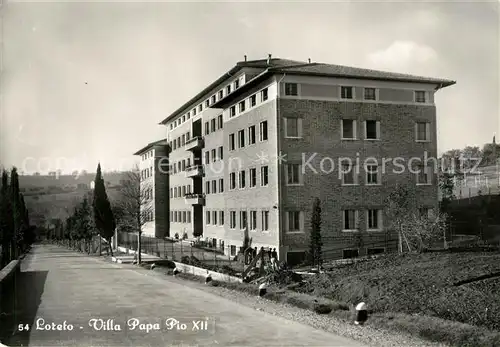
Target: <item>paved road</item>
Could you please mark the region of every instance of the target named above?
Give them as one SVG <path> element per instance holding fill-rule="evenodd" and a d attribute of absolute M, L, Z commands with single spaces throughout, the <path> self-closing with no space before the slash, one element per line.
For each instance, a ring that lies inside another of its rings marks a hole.
<path fill-rule="evenodd" d="M 261 312 L 193 287 L 186 283 L 156 273 L 134 268 L 130 266 L 110 263 L 95 257 L 89 257 L 52 245 L 37 245 L 24 261 L 19 279 L 17 312 L 11 324 L 16 327 L 29 325 L 29 331 L 17 331 L 7 340 L 1 341 L 10 346 L 166 346 L 176 345 L 207 346 L 215 345 L 226 346 L 341 346 L 346 347 L 363 345 L 332 334 Z M 74 330 L 37 330 L 36 323 L 40 318 L 47 324 L 63 324 L 62 328 L 72 326 Z M 159 328 L 148 332 L 128 328 L 127 321 L 134 317 L 143 324 L 151 324 L 150 328 Z M 167 318 L 174 318 L 186 325 L 171 329 L 166 324 Z M 88 324 L 91 319 L 102 319 L 105 324 L 94 328 Z M 193 324 L 193 320 L 207 322 L 207 324 Z M 196 325 L 205 329 L 196 330 Z"/>

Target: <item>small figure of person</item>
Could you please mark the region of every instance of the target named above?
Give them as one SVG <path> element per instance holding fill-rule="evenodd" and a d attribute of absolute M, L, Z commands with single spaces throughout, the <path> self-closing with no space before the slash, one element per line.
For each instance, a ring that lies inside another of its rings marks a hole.
<path fill-rule="evenodd" d="M 267 251 L 267 253 L 269 261 L 272 259 L 272 248 L 269 248 Z"/>
<path fill-rule="evenodd" d="M 271 263 L 274 270 L 276 270 L 278 269 L 277 258 L 277 253 L 275 247 L 271 253 Z"/>
<path fill-rule="evenodd" d="M 254 259 L 257 255 L 257 247 L 254 247 L 253 252 L 252 250 L 252 255 Z"/>

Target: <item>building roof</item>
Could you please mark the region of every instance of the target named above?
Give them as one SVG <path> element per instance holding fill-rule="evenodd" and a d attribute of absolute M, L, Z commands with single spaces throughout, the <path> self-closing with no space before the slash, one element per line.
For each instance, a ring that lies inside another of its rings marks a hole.
<path fill-rule="evenodd" d="M 455 84 L 455 81 L 446 79 L 434 78 L 368 69 L 339 65 L 312 62 L 308 62 L 286 59 L 274 58 L 269 60 L 265 59 L 237 62 L 235 66 L 183 105 L 160 123 L 162 125 L 181 114 L 188 111 L 192 106 L 192 104 L 218 85 L 245 67 L 256 68 L 262 68 L 263 72 L 258 75 L 227 96 L 220 100 L 210 106 L 212 108 L 222 108 L 250 87 L 274 74 L 281 74 L 304 75 L 355 79 L 364 79 L 388 81 L 416 83 L 436 84 L 436 90 Z"/>
<path fill-rule="evenodd" d="M 167 145 L 168 143 L 167 139 L 163 139 L 153 142 L 150 143 L 133 154 L 134 155 L 141 155 L 148 150 L 153 147 L 159 145 Z"/>
<path fill-rule="evenodd" d="M 232 68 L 189 100 L 170 115 L 158 124 L 163 125 L 172 119 L 188 111 L 192 108 L 192 104 L 223 82 L 245 67 L 252 68 L 259 68 L 266 69 L 270 67 L 284 67 L 296 65 L 302 65 L 307 63 L 300 61 L 286 59 L 272 58 L 268 65 L 268 59 L 264 59 L 247 61 L 240 61 Z"/>
<path fill-rule="evenodd" d="M 363 79 L 415 83 L 436 84 L 436 90 L 455 84 L 456 82 L 452 80 L 419 76 L 414 75 L 397 73 L 338 65 L 319 63 L 304 63 L 300 65 L 274 67 L 270 67 L 262 73 L 246 83 L 238 89 L 224 98 L 211 105 L 214 108 L 223 108 L 252 86 L 261 81 L 268 78 L 274 74 L 281 74 L 302 75 L 356 79 Z"/>

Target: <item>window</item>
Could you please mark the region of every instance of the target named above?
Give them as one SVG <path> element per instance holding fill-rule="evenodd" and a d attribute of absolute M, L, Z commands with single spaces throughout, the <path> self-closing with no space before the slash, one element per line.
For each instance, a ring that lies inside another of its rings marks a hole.
<path fill-rule="evenodd" d="M 342 139 L 356 139 L 356 122 L 355 120 L 347 119 L 343 119 L 342 122 Z"/>
<path fill-rule="evenodd" d="M 219 225 L 224 225 L 224 211 L 219 211 Z"/>
<path fill-rule="evenodd" d="M 366 121 L 365 122 L 365 139 L 370 140 L 375 140 L 380 138 L 380 122 L 378 121 L 372 120 L 368 120 Z"/>
<path fill-rule="evenodd" d="M 250 100 L 250 107 L 254 107 L 256 104 L 256 96 L 255 94 L 251 96 L 249 100 Z"/>
<path fill-rule="evenodd" d="M 364 100 L 376 100 L 376 92 L 375 88 L 364 88 Z"/>
<path fill-rule="evenodd" d="M 239 113 L 241 113 L 245 111 L 245 101 L 241 101 L 239 104 Z"/>
<path fill-rule="evenodd" d="M 187 222 L 187 215 L 186 211 L 183 211 L 182 214 L 182 222 L 185 223 Z"/>
<path fill-rule="evenodd" d="M 268 231 L 269 229 L 269 211 L 263 211 L 261 212 L 262 218 L 262 231 Z"/>
<path fill-rule="evenodd" d="M 240 229 L 244 230 L 248 225 L 247 222 L 247 211 L 240 211 Z"/>
<path fill-rule="evenodd" d="M 297 96 L 298 94 L 298 85 L 295 83 L 285 83 L 285 95 L 288 96 Z"/>
<path fill-rule="evenodd" d="M 191 223 L 191 211 L 188 211 L 187 214 L 187 223 Z"/>
<path fill-rule="evenodd" d="M 246 184 L 246 182 L 245 177 L 246 179 L 246 174 L 245 170 L 241 170 L 239 174 L 239 188 L 241 189 L 245 188 Z"/>
<path fill-rule="evenodd" d="M 231 229 L 235 229 L 236 227 L 236 211 L 230 211 L 230 227 Z"/>
<path fill-rule="evenodd" d="M 430 167 L 426 167 L 422 166 L 417 169 L 417 184 L 420 185 L 427 185 L 431 184 L 430 169 Z"/>
<path fill-rule="evenodd" d="M 187 118 L 187 120 L 189 120 L 191 116 L 191 112 L 188 112 L 186 116 Z"/>
<path fill-rule="evenodd" d="M 205 184 L 205 194 L 210 194 L 210 181 L 206 181 Z"/>
<path fill-rule="evenodd" d="M 287 185 L 298 185 L 301 183 L 300 170 L 300 164 L 287 164 L 287 169 L 286 174 L 287 178 L 286 183 L 287 181 Z"/>
<path fill-rule="evenodd" d="M 379 169 L 378 165 L 366 165 L 366 184 L 369 185 L 376 185 L 380 184 L 379 177 L 378 173 Z"/>
<path fill-rule="evenodd" d="M 238 142 L 239 148 L 241 148 L 245 147 L 245 131 L 243 130 L 239 130 L 238 133 Z"/>
<path fill-rule="evenodd" d="M 221 177 L 221 179 L 219 179 L 219 193 L 223 193 L 224 191 L 224 181 Z"/>
<path fill-rule="evenodd" d="M 234 89 L 238 89 L 239 87 L 239 79 L 238 79 L 234 81 Z"/>
<path fill-rule="evenodd" d="M 250 187 L 256 187 L 256 177 L 257 173 L 256 172 L 256 168 L 251 168 L 249 169 Z"/>
<path fill-rule="evenodd" d="M 356 210 L 344 210 L 343 213 L 343 230 L 346 231 L 353 230 L 357 230 L 358 222 L 358 214 Z"/>
<path fill-rule="evenodd" d="M 256 129 L 255 125 L 253 125 L 249 127 L 249 145 L 255 144 L 256 142 Z"/>
<path fill-rule="evenodd" d="M 216 130 L 216 120 L 214 117 L 211 121 L 211 132 L 215 132 Z"/>
<path fill-rule="evenodd" d="M 184 114 L 182 117 L 182 122 L 183 124 L 186 120 L 186 116 Z"/>
<path fill-rule="evenodd" d="M 230 255 L 232 256 L 236 256 L 236 247 L 235 245 L 231 245 L 230 248 Z"/>
<path fill-rule="evenodd" d="M 344 99 L 352 99 L 353 97 L 353 87 L 347 86 L 342 86 L 341 89 L 341 98 Z"/>
<path fill-rule="evenodd" d="M 219 129 L 223 129 L 223 115 L 219 115 L 217 118 L 218 128 Z"/>
<path fill-rule="evenodd" d="M 385 253 L 385 248 L 367 248 L 367 255 L 373 255 Z"/>
<path fill-rule="evenodd" d="M 233 190 L 236 188 L 236 173 L 232 172 L 231 174 L 230 172 L 230 188 L 228 189 Z"/>
<path fill-rule="evenodd" d="M 208 98 L 205 102 L 205 107 L 208 108 L 210 106 L 210 102 Z"/>
<path fill-rule="evenodd" d="M 261 186 L 267 186 L 268 184 L 268 166 L 264 166 L 262 167 L 261 168 L 261 173 L 260 171 L 261 179 Z"/>
<path fill-rule="evenodd" d="M 210 224 L 211 216 L 210 211 L 206 211 L 206 223 L 207 225 Z"/>
<path fill-rule="evenodd" d="M 186 142 L 190 140 L 190 132 L 187 132 L 185 135 Z"/>
<path fill-rule="evenodd" d="M 300 118 L 284 118 L 285 122 L 285 131 L 286 129 L 285 137 L 292 138 L 297 138 L 301 137 L 301 131 L 302 119 Z"/>
<path fill-rule="evenodd" d="M 369 209 L 371 210 L 367 210 L 367 230 L 381 230 L 381 221 L 382 211 L 378 209 Z"/>
<path fill-rule="evenodd" d="M 212 223 L 213 225 L 217 225 L 217 211 L 212 211 Z"/>
<path fill-rule="evenodd" d="M 352 185 L 357 184 L 356 180 L 356 176 L 355 174 L 356 168 L 352 163 L 344 162 L 341 167 L 342 173 L 342 184 L 345 185 Z"/>
<path fill-rule="evenodd" d="M 288 217 L 288 229 L 287 227 L 288 232 L 300 232 L 301 230 L 301 213 L 298 211 L 289 211 L 288 213 L 287 211 Z"/>
<path fill-rule="evenodd" d="M 415 91 L 415 102 L 420 103 L 425 103 L 426 101 L 426 92 L 424 91 Z"/>
<path fill-rule="evenodd" d="M 193 111 L 193 115 L 194 117 L 197 113 L 197 109 L 195 108 L 193 108 L 192 113 Z"/>
<path fill-rule="evenodd" d="M 214 180 L 212 182 L 212 193 L 215 193 L 213 194 L 217 193 L 217 182 L 218 181 Z"/>
<path fill-rule="evenodd" d="M 220 101 L 223 97 L 223 90 L 220 90 L 218 93 L 218 97 Z"/>
<path fill-rule="evenodd" d="M 216 157 L 216 149 L 213 149 L 211 150 L 212 162 L 215 162 L 217 158 Z"/>
<path fill-rule="evenodd" d="M 256 230 L 257 228 L 257 211 L 250 211 L 250 230 Z"/>
<path fill-rule="evenodd" d="M 218 158 L 219 160 L 223 160 L 223 146 L 220 146 L 218 149 Z"/>
<path fill-rule="evenodd" d="M 229 135 L 229 150 L 231 151 L 235 150 L 235 135 L 234 133 Z"/>
<path fill-rule="evenodd" d="M 359 250 L 357 249 L 344 249 L 343 252 L 343 258 L 346 259 L 357 258 L 359 255 Z"/>
<path fill-rule="evenodd" d="M 213 95 L 211 98 L 211 102 L 213 105 L 216 101 L 216 95 Z"/>
<path fill-rule="evenodd" d="M 263 102 L 267 100 L 268 98 L 268 89 L 266 88 L 262 90 L 261 93 L 261 101 Z"/>
<path fill-rule="evenodd" d="M 205 164 L 209 164 L 210 162 L 210 153 L 211 152 L 207 151 L 205 153 Z"/>
<path fill-rule="evenodd" d="M 262 141 L 266 141 L 268 138 L 268 126 L 267 121 L 262 121 L 264 122 L 260 122 L 259 129 L 259 140 Z"/>
<path fill-rule="evenodd" d="M 205 135 L 208 135 L 209 133 L 209 122 L 205 122 Z"/>
<path fill-rule="evenodd" d="M 234 106 L 233 105 L 230 109 L 230 117 L 234 117 L 236 114 L 236 107 Z"/>
<path fill-rule="evenodd" d="M 427 217 L 427 218 L 429 217 L 431 213 L 431 209 L 424 207 L 422 207 L 418 209 L 419 215 L 421 217 Z"/>
<path fill-rule="evenodd" d="M 228 85 L 226 88 L 226 95 L 231 93 L 231 85 Z"/>
<path fill-rule="evenodd" d="M 185 196 L 186 194 L 186 186 L 182 186 L 182 195 L 180 196 Z"/>
<path fill-rule="evenodd" d="M 416 141 L 424 142 L 429 141 L 430 141 L 430 124 L 426 122 L 417 122 L 416 125 Z"/>

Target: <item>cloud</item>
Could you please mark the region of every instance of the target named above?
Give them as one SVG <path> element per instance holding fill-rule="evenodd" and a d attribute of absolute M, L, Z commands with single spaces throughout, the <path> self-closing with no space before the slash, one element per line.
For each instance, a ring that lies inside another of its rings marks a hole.
<path fill-rule="evenodd" d="M 424 66 L 428 67 L 428 66 L 438 61 L 438 55 L 434 49 L 425 45 L 420 45 L 412 41 L 394 41 L 390 46 L 385 49 L 379 50 L 369 54 L 367 58 L 367 63 L 373 68 L 397 71 L 400 72 L 408 72 L 418 70 Z"/>

